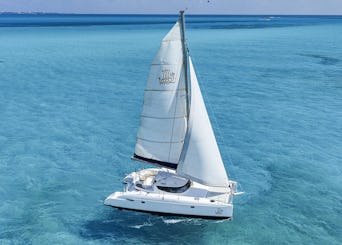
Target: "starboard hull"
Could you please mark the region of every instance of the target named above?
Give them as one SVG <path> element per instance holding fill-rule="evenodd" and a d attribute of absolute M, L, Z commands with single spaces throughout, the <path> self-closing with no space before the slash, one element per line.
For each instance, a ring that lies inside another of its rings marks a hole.
<path fill-rule="evenodd" d="M 108 197 L 103 204 L 121 209 L 152 213 L 167 216 L 181 216 L 201 218 L 212 219 L 231 219 L 233 212 L 233 205 L 219 202 L 213 203 L 208 198 L 197 198 L 199 199 L 184 197 L 177 197 L 170 195 L 143 194 L 139 193 L 115 192 Z"/>
<path fill-rule="evenodd" d="M 127 208 L 117 207 L 111 206 L 114 208 L 116 208 L 120 210 L 125 210 L 132 211 L 136 212 L 147 213 L 160 216 L 176 216 L 192 218 L 197 218 L 215 220 L 230 220 L 233 218 L 231 217 L 227 217 L 209 216 L 195 215 L 181 214 L 177 214 L 165 212 L 145 211 L 147 210 L 131 209 Z"/>

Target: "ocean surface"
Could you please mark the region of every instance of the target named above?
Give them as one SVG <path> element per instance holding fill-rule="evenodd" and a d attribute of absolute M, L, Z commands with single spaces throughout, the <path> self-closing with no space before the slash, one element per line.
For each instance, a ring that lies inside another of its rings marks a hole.
<path fill-rule="evenodd" d="M 234 217 L 232 221 L 216 221 L 175 217 L 164 217 L 128 211 L 120 211 L 103 205 L 104 199 L 113 192 L 122 189 L 121 179 L 128 173 L 148 166 L 130 160 L 134 147 L 149 66 L 161 40 L 176 20 L 178 16 L 80 15 L 4 15 L 0 16 L 0 244 L 323 244 L 336 245 L 342 243 L 342 16 L 187 16 L 187 34 L 189 47 L 229 177 L 239 182 L 244 195 L 235 197 Z"/>

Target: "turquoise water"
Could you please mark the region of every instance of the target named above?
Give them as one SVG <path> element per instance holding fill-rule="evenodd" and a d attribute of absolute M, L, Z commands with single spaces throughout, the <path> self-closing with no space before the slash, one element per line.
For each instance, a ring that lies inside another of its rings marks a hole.
<path fill-rule="evenodd" d="M 120 181 L 127 173 L 146 166 L 129 160 L 134 148 L 144 90 L 150 63 L 163 37 L 177 17 L 173 16 L 155 16 L 1 15 L 0 23 L 0 244 L 111 244 L 116 243 L 151 244 L 342 244 L 342 238 L 342 40 L 342 17 L 327 17 L 209 16 L 189 17 L 187 32 L 190 49 L 229 176 L 240 183 L 245 195 L 235 197 L 234 221 L 222 222 L 195 219 L 157 216 L 113 209 L 102 204 L 104 199 L 111 193 L 122 188 Z"/>

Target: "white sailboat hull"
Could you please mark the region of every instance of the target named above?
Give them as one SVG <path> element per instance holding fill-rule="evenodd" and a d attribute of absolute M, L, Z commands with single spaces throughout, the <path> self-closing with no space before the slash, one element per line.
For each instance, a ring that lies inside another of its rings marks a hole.
<path fill-rule="evenodd" d="M 168 215 L 196 217 L 215 219 L 230 219 L 233 215 L 233 203 L 232 205 L 233 190 L 228 189 L 227 193 L 221 193 L 215 196 L 207 197 L 208 193 L 208 187 L 195 182 L 192 182 L 190 187 L 185 191 L 181 193 L 169 193 L 158 189 L 155 183 L 148 187 L 144 185 L 136 184 L 145 182 L 149 180 L 146 176 L 153 178 L 161 172 L 165 173 L 163 169 L 146 169 L 141 171 L 132 173 L 125 178 L 132 179 L 132 182 L 128 183 L 124 192 L 115 192 L 108 196 L 103 204 L 121 209 L 125 209 L 152 213 L 156 213 L 162 215 Z M 173 177 L 175 177 L 171 171 L 166 172 L 170 175 L 169 180 Z M 142 186 L 145 186 L 145 190 Z"/>
<path fill-rule="evenodd" d="M 230 219 L 233 214 L 233 205 L 221 203 L 212 204 L 209 199 L 205 200 L 195 200 L 195 198 L 183 197 L 167 195 L 153 195 L 138 193 L 113 192 L 105 201 L 104 204 L 110 206 L 117 208 L 146 212 L 155 213 L 163 215 L 177 215 L 193 217 L 198 217 L 220 219 Z"/>

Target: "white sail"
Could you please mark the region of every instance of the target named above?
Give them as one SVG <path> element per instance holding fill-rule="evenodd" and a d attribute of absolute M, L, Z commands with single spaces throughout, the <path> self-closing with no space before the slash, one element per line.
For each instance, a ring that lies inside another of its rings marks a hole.
<path fill-rule="evenodd" d="M 177 166 L 182 149 L 186 130 L 187 119 L 186 114 L 186 97 L 184 77 L 183 56 L 181 37 L 180 23 L 177 22 L 162 41 L 160 48 L 155 57 L 151 65 L 150 72 L 145 91 L 143 109 L 141 115 L 141 124 L 138 131 L 134 157 L 135 159 L 158 164 L 174 168 Z"/>
<path fill-rule="evenodd" d="M 184 146 L 184 151 L 180 160 L 180 162 L 177 168 L 177 173 L 206 185 L 218 187 L 228 187 L 228 179 L 219 150 L 214 134 L 207 112 L 202 96 L 194 69 L 190 58 L 189 56 L 189 61 L 191 92 L 190 112 L 188 126 L 188 132 Z"/>

